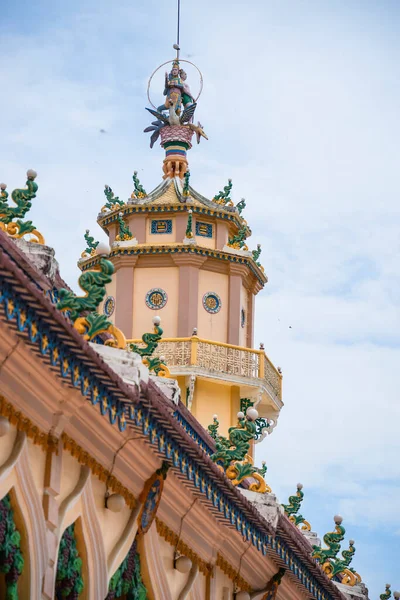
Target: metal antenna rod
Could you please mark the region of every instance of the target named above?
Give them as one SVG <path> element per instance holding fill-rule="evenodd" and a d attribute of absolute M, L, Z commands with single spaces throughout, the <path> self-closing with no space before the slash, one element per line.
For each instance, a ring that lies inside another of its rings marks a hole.
<path fill-rule="evenodd" d="M 179 54 L 180 46 L 179 48 L 180 40 L 180 0 L 178 0 L 177 7 L 177 59 L 179 59 Z"/>

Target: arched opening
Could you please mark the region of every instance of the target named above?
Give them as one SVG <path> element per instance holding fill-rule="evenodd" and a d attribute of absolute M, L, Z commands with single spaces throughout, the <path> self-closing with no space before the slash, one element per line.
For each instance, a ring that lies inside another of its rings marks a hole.
<path fill-rule="evenodd" d="M 141 566 L 141 560 L 138 548 L 138 536 L 137 534 L 128 553 L 123 561 L 112 577 L 109 584 L 109 588 L 106 600 L 148 600 L 148 595 L 146 587 L 142 577 Z"/>
<path fill-rule="evenodd" d="M 55 595 L 56 600 L 85 600 L 88 596 L 87 557 L 86 549 L 83 536 L 81 520 L 77 519 L 76 521 L 67 527 L 64 531 L 60 541 L 57 564 Z"/>
<path fill-rule="evenodd" d="M 22 514 L 18 504 L 16 494 L 14 489 L 13 489 L 0 500 L 0 598 L 21 598 L 30 597 L 30 568 L 27 533 Z"/>

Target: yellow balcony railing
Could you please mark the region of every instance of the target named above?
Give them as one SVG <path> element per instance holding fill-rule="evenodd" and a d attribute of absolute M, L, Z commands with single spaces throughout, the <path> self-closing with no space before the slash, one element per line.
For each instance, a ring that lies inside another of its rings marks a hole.
<path fill-rule="evenodd" d="M 197 366 L 211 373 L 221 373 L 246 378 L 261 380 L 270 386 L 278 399 L 282 400 L 282 377 L 263 351 L 203 339 L 196 336 L 186 338 L 164 338 L 160 341 L 154 355 L 165 357 L 165 361 L 169 368 Z M 142 344 L 141 340 L 128 340 L 128 343 Z"/>

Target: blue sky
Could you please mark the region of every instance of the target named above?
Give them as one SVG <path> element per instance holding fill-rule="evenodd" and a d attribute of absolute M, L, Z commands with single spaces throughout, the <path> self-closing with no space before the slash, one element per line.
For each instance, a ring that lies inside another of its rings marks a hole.
<path fill-rule="evenodd" d="M 302 481 L 305 493 L 302 513 L 321 535 L 332 528 L 334 513 L 342 513 L 349 538 L 355 538 L 357 551 L 353 564 L 376 599 L 387 582 L 400 589 L 397 563 L 400 559 L 400 437 L 398 433 L 400 374 L 399 266 L 400 214 L 398 174 L 400 126 L 399 121 L 400 81 L 398 73 L 400 4 L 394 1 L 342 0 L 254 0 L 250 3 L 182 0 L 182 56 L 194 61 L 203 71 L 205 83 L 197 114 L 210 138 L 190 152 L 191 182 L 197 190 L 211 198 L 232 176 L 234 200 L 247 199 L 246 217 L 254 232 L 249 246 L 263 245 L 262 260 L 270 281 L 257 300 L 256 343 L 263 341 L 270 358 L 283 369 L 285 406 L 274 434 L 259 448 L 259 457 L 268 460 L 268 481 L 282 502 Z M 27 167 L 38 170 L 39 191 L 30 216 L 56 252 L 64 278 L 73 285 L 79 275 L 75 262 L 83 248 L 83 231 L 88 227 L 101 238 L 95 222 L 107 182 L 122 199 L 132 192 L 131 174 L 137 169 L 147 191 L 161 182 L 162 151 L 158 146 L 150 151 L 148 136 L 141 131 L 148 125 L 146 79 L 157 65 L 172 57 L 175 38 L 175 3 L 90 0 L 15 2 L 0 1 L 2 7 L 0 125 L 0 177 L 11 189 L 23 185 Z M 191 87 L 196 90 L 197 80 L 189 70 Z"/>

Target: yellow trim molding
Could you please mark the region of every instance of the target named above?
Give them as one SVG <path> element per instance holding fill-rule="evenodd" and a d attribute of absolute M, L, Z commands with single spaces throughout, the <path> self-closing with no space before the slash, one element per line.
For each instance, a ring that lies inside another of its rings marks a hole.
<path fill-rule="evenodd" d="M 26 433 L 27 437 L 32 440 L 34 444 L 42 447 L 46 451 L 51 450 L 49 451 L 57 453 L 58 439 L 50 433 L 43 432 L 18 410 L 1 395 L 0 396 L 0 415 L 8 419 L 10 423 L 16 427 L 18 431 Z"/>
<path fill-rule="evenodd" d="M 208 575 L 212 576 L 213 570 L 213 566 L 202 559 L 181 540 L 179 540 L 178 536 L 175 532 L 168 528 L 168 526 L 157 517 L 155 518 L 157 531 L 160 536 L 172 546 L 176 547 L 176 550 L 189 558 L 199 567 L 199 571 L 206 576 Z"/>
<path fill-rule="evenodd" d="M 217 554 L 216 566 L 223 572 L 234 582 L 239 586 L 241 590 L 249 592 L 253 591 L 250 584 L 244 579 L 239 574 L 232 565 L 231 565 L 223 558 L 221 554 Z"/>

